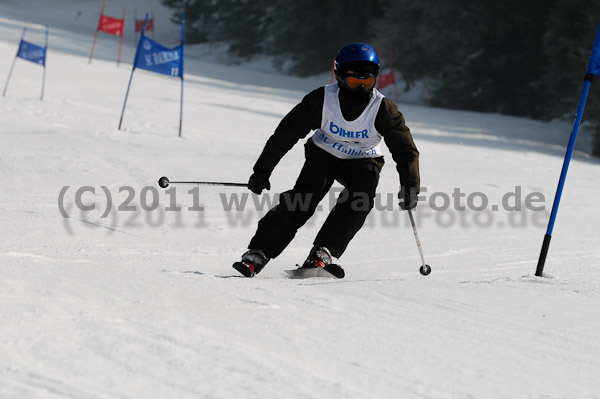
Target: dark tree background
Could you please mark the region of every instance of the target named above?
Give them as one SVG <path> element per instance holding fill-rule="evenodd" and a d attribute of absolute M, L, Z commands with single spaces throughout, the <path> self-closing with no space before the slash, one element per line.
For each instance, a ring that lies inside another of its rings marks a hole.
<path fill-rule="evenodd" d="M 600 17 L 600 0 L 423 0 L 305 0 L 276 2 L 263 0 L 161 0 L 164 4 L 174 9 L 176 18 L 184 10 L 189 28 L 187 34 L 190 42 L 212 42 L 227 44 L 230 54 L 240 61 L 258 55 L 273 55 L 276 65 L 295 75 L 306 76 L 327 71 L 338 48 L 346 42 L 361 41 L 372 43 L 380 52 L 384 63 L 396 65 L 409 87 L 417 81 L 425 82 L 430 94 L 429 103 L 435 106 L 519 115 L 544 120 L 559 118 L 572 118 L 576 109 L 589 56 Z M 584 121 L 596 128 L 597 136 L 594 153 L 600 156 L 600 91 L 593 87 L 589 95 Z"/>

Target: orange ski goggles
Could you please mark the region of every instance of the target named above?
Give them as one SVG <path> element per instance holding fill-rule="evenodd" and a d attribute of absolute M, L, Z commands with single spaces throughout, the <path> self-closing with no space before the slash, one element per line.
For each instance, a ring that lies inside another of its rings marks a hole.
<path fill-rule="evenodd" d="M 374 75 L 362 75 L 354 73 L 348 73 L 344 79 L 346 85 L 351 89 L 359 89 L 362 85 L 366 91 L 371 90 L 375 86 L 376 78 Z"/>

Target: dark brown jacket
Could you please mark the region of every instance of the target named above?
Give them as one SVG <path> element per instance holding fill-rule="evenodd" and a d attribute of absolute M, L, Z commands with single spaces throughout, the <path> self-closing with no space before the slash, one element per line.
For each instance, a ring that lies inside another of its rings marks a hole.
<path fill-rule="evenodd" d="M 308 133 L 321 127 L 322 113 L 325 91 L 323 86 L 310 93 L 283 118 L 273 134 L 268 140 L 264 149 L 254 167 L 254 171 L 268 177 L 281 159 L 300 139 L 306 137 Z M 384 98 L 377 114 L 375 122 L 375 127 L 382 136 L 396 163 L 401 185 L 408 187 L 420 187 L 419 166 L 419 153 L 415 145 L 410 131 L 396 105 L 388 99 Z M 341 110 L 345 119 L 351 121 L 359 117 L 367 106 L 371 93 L 360 93 L 350 92 L 341 87 L 339 97 Z M 311 139 L 306 144 L 308 150 L 323 151 L 314 144 Z M 381 168 L 383 164 L 383 157 L 372 159 Z"/>

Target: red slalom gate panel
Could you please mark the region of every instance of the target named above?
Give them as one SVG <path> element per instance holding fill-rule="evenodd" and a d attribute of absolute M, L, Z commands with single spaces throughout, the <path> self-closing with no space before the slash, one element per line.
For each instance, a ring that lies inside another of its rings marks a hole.
<path fill-rule="evenodd" d="M 144 20 L 135 20 L 135 32 L 137 33 L 142 32 L 144 24 Z M 148 19 L 146 26 L 146 31 L 154 31 L 154 20 L 152 19 Z"/>
<path fill-rule="evenodd" d="M 124 24 L 124 19 L 120 19 L 104 15 L 101 15 L 98 25 L 98 30 L 106 33 L 118 36 L 123 36 Z"/>

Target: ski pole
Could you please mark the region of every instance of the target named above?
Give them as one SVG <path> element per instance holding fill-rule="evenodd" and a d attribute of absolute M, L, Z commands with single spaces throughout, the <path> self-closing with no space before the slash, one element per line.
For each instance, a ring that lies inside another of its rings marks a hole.
<path fill-rule="evenodd" d="M 219 182 L 192 181 L 171 181 L 166 177 L 162 176 L 159 180 L 158 183 L 161 188 L 165 188 L 169 186 L 169 184 L 188 184 L 201 185 L 222 186 L 246 187 L 248 187 L 246 183 Z"/>
<path fill-rule="evenodd" d="M 424 257 L 420 240 L 417 231 L 416 225 L 414 219 L 414 218 L 410 209 L 407 209 L 408 213 L 411 223 L 416 241 L 422 262 L 422 265 L 419 270 L 421 274 L 425 276 L 430 274 L 431 272 L 431 267 L 425 263 Z"/>

